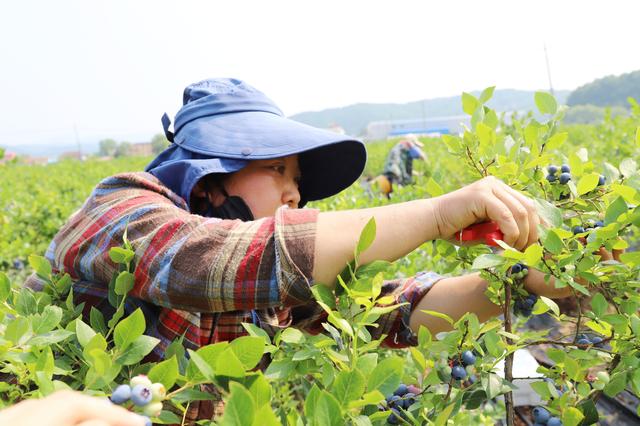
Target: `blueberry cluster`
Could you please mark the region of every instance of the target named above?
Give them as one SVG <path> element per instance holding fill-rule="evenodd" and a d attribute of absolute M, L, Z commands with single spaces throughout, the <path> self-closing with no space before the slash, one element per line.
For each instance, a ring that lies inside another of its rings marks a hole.
<path fill-rule="evenodd" d="M 515 279 L 519 279 L 524 278 L 527 274 L 528 276 L 528 266 L 525 265 L 520 263 L 517 263 L 510 268 L 510 273 L 511 277 Z"/>
<path fill-rule="evenodd" d="M 476 361 L 476 357 L 474 353 L 470 350 L 466 350 L 461 353 L 459 358 L 453 360 L 452 363 L 451 375 L 454 380 L 460 381 L 464 380 L 469 376 L 468 384 L 473 384 L 476 380 L 475 375 L 469 373 Z"/>
<path fill-rule="evenodd" d="M 550 413 L 546 408 L 538 406 L 533 409 L 533 414 L 534 426 L 540 426 L 544 425 L 549 426 L 562 426 L 562 421 L 557 417 L 552 417 Z"/>
<path fill-rule="evenodd" d="M 111 401 L 116 404 L 121 405 L 125 404 L 130 401 L 133 405 L 141 408 L 145 416 L 155 417 L 159 416 L 162 410 L 162 401 L 166 395 L 166 388 L 160 383 L 152 383 L 146 375 L 139 375 L 132 378 L 129 384 L 123 384 L 116 387 L 111 396 Z M 146 424 L 149 426 L 152 424 L 149 417 L 146 417 Z"/>
<path fill-rule="evenodd" d="M 580 347 L 585 347 L 591 345 L 598 347 L 603 347 L 603 341 L 602 337 L 595 335 L 578 334 L 576 343 Z"/>
<path fill-rule="evenodd" d="M 575 235 L 591 231 L 591 230 L 599 228 L 604 226 L 604 222 L 600 220 L 597 221 L 590 219 L 583 224 L 574 226 L 572 229 L 573 234 Z"/>
<path fill-rule="evenodd" d="M 537 302 L 538 296 L 534 294 L 530 294 L 525 297 L 516 298 L 514 305 L 514 314 L 524 317 L 528 317 L 532 315 L 532 311 L 534 306 Z"/>
<path fill-rule="evenodd" d="M 546 177 L 547 181 L 551 183 L 559 182 L 561 184 L 567 184 L 571 180 L 570 167 L 564 163 L 559 169 L 554 165 L 549 165 L 547 169 L 548 173 Z M 558 177 L 558 172 L 560 173 Z"/>
<path fill-rule="evenodd" d="M 417 395 L 421 392 L 419 388 L 413 385 L 400 384 L 398 388 L 394 391 L 393 395 L 386 397 L 386 407 L 380 407 L 382 410 L 389 409 L 393 412 L 387 417 L 387 423 L 390 424 L 395 425 L 400 423 L 400 419 L 408 420 L 405 412 L 410 406 L 416 402 Z"/>

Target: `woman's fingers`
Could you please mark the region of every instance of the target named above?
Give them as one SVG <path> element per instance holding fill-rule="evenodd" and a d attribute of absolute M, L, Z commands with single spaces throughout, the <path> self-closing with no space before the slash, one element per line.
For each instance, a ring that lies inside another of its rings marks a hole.
<path fill-rule="evenodd" d="M 529 226 L 529 233 L 528 238 L 526 244 L 527 247 L 537 242 L 538 240 L 538 231 L 537 226 L 542 223 L 542 218 L 538 215 L 536 205 L 533 199 L 529 198 L 512 188 L 507 186 L 507 190 L 518 200 L 527 211 Z"/>
<path fill-rule="evenodd" d="M 515 221 L 518 228 L 518 234 L 513 245 L 513 246 L 519 250 L 525 248 L 529 238 L 529 216 L 526 208 L 522 205 L 521 201 L 517 199 L 507 191 L 502 188 L 499 188 L 494 191 L 495 196 L 499 199 L 506 205 Z"/>

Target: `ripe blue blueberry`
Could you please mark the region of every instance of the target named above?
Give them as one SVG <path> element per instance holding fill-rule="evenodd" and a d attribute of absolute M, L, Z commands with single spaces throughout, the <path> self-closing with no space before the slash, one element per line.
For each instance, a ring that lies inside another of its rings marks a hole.
<path fill-rule="evenodd" d="M 587 345 L 591 344 L 590 340 L 586 338 L 582 338 L 577 340 L 577 344 L 581 346 L 586 345 Z"/>
<path fill-rule="evenodd" d="M 595 222 L 595 226 L 596 228 L 601 227 L 605 226 L 604 225 L 604 222 L 600 220 Z"/>
<path fill-rule="evenodd" d="M 548 426 L 562 426 L 562 421 L 557 417 L 552 417 L 548 420 L 547 425 Z"/>
<path fill-rule="evenodd" d="M 564 163 L 561 167 L 561 172 L 564 173 L 570 173 L 571 170 L 570 169 L 569 165 L 565 164 Z"/>
<path fill-rule="evenodd" d="M 452 377 L 456 380 L 462 380 L 466 378 L 467 377 L 467 373 L 464 367 L 460 366 L 461 365 L 457 365 L 452 368 Z"/>
<path fill-rule="evenodd" d="M 395 411 L 393 413 L 388 416 L 387 420 L 388 424 L 395 425 L 399 424 L 400 421 L 398 416 Z"/>
<path fill-rule="evenodd" d="M 406 384 L 400 384 L 394 393 L 394 395 L 401 396 L 405 395 L 408 391 L 408 388 Z"/>
<path fill-rule="evenodd" d="M 581 233 L 584 233 L 585 231 L 583 227 L 578 225 L 579 226 L 574 226 L 572 229 L 574 235 Z"/>
<path fill-rule="evenodd" d="M 554 165 L 549 165 L 547 169 L 549 175 L 555 175 L 557 173 L 558 169 L 558 167 Z"/>
<path fill-rule="evenodd" d="M 144 406 L 151 402 L 152 398 L 152 394 L 151 390 L 148 386 L 142 385 L 135 385 L 131 391 L 131 400 L 135 405 L 140 406 Z"/>
<path fill-rule="evenodd" d="M 603 341 L 603 339 L 599 336 L 593 336 L 591 339 L 591 343 L 592 343 L 597 346 L 601 344 Z"/>
<path fill-rule="evenodd" d="M 402 408 L 407 409 L 416 401 L 415 396 L 415 394 L 411 393 L 406 393 L 402 402 Z"/>
<path fill-rule="evenodd" d="M 557 179 L 558 178 L 554 175 L 551 174 L 546 176 L 546 180 L 549 182 L 555 182 Z"/>
<path fill-rule="evenodd" d="M 516 274 L 522 271 L 522 267 L 523 265 L 519 263 L 517 263 L 511 267 L 511 274 Z"/>
<path fill-rule="evenodd" d="M 533 413 L 534 421 L 537 423 L 546 424 L 551 416 L 548 410 L 543 407 L 537 407 L 533 408 Z"/>
<path fill-rule="evenodd" d="M 600 174 L 598 182 L 598 186 L 601 186 L 605 184 L 606 178 L 605 176 L 601 175 Z"/>
<path fill-rule="evenodd" d="M 561 174 L 559 180 L 560 184 L 564 184 L 568 183 L 571 179 L 571 175 L 569 173 L 565 172 Z"/>
<path fill-rule="evenodd" d="M 123 384 L 125 385 L 119 385 L 113 392 L 110 399 L 114 403 L 119 405 L 124 403 L 131 398 L 131 389 L 129 385 Z"/>
<path fill-rule="evenodd" d="M 476 358 L 472 351 L 468 350 L 467 350 L 462 353 L 462 354 L 461 358 L 464 365 L 466 366 L 470 365 L 474 365 L 476 361 Z"/>

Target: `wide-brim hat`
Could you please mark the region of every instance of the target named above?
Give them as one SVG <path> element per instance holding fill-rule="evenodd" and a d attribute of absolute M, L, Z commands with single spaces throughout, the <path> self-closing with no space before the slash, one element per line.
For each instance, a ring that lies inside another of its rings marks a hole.
<path fill-rule="evenodd" d="M 167 116 L 162 117 L 165 132 L 173 144 L 145 168 L 164 181 L 160 175 L 169 176 L 171 181 L 176 178 L 166 166 L 173 165 L 187 174 L 180 184 L 179 194 L 188 202 L 190 193 L 197 180 L 210 173 L 229 173 L 241 169 L 249 160 L 271 159 L 297 154 L 302 175 L 300 191 L 303 205 L 308 201 L 318 200 L 334 195 L 350 186 L 362 174 L 366 161 L 366 150 L 363 142 L 355 138 L 311 126 L 286 118 L 279 108 L 261 92 L 238 79 L 209 79 L 188 86 L 184 91 L 183 106 L 175 116 L 174 133 L 168 131 L 169 121 Z M 197 170 L 188 170 L 184 163 L 190 155 L 197 161 Z"/>

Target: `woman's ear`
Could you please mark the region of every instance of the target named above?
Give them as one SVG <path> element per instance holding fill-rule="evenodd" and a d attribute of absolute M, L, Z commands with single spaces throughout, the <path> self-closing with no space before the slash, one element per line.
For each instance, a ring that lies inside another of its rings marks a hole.
<path fill-rule="evenodd" d="M 191 196 L 199 198 L 207 198 L 207 193 L 205 189 L 205 184 L 204 186 L 203 181 L 201 178 L 194 186 L 191 193 Z"/>

